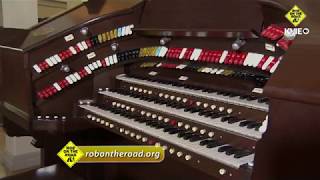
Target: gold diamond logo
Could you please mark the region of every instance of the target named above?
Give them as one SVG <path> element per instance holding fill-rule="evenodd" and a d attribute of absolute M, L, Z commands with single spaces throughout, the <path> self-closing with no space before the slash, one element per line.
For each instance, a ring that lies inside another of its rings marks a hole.
<path fill-rule="evenodd" d="M 69 141 L 58 153 L 57 155 L 71 168 L 83 157 L 84 153 L 71 141 Z"/>
<path fill-rule="evenodd" d="M 307 16 L 296 4 L 285 16 L 296 28 Z"/>

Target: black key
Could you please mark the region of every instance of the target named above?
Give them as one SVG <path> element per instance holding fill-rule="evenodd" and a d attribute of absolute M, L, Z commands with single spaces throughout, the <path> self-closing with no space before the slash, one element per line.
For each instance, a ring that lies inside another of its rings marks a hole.
<path fill-rule="evenodd" d="M 194 108 L 190 110 L 191 113 L 195 113 L 200 111 L 200 109 L 198 108 Z"/>
<path fill-rule="evenodd" d="M 134 121 L 142 123 L 145 122 L 145 117 L 138 116 L 138 117 L 134 119 Z"/>
<path fill-rule="evenodd" d="M 111 92 L 117 92 L 117 90 L 112 88 L 108 90 Z"/>
<path fill-rule="evenodd" d="M 180 138 L 184 137 L 184 135 L 191 132 L 192 131 L 183 130 L 185 131 L 182 131 L 178 133 L 178 137 Z"/>
<path fill-rule="evenodd" d="M 207 89 L 206 92 L 211 93 L 217 92 L 215 90 L 211 89 Z"/>
<path fill-rule="evenodd" d="M 235 97 L 239 95 L 232 93 L 228 95 L 230 96 L 228 97 Z"/>
<path fill-rule="evenodd" d="M 224 146 L 218 148 L 218 152 L 224 152 L 232 148 L 232 146 L 228 145 Z"/>
<path fill-rule="evenodd" d="M 203 89 L 202 92 L 210 92 L 210 89 Z"/>
<path fill-rule="evenodd" d="M 168 125 L 164 123 L 157 123 L 159 124 L 154 127 L 157 129 L 161 129 L 166 127 Z"/>
<path fill-rule="evenodd" d="M 178 104 L 174 107 L 177 109 L 183 109 L 184 107 L 184 105 Z"/>
<path fill-rule="evenodd" d="M 221 91 L 217 91 L 217 95 L 222 95 L 226 92 Z"/>
<path fill-rule="evenodd" d="M 150 121 L 150 119 L 146 117 L 141 117 L 140 121 L 141 123 L 145 123 Z"/>
<path fill-rule="evenodd" d="M 228 96 L 232 93 L 228 92 L 225 92 L 221 94 L 224 96 Z"/>
<path fill-rule="evenodd" d="M 213 111 L 209 110 L 203 110 L 199 112 L 200 117 L 201 116 L 205 116 L 211 113 Z"/>
<path fill-rule="evenodd" d="M 234 158 L 238 158 L 237 159 L 253 154 L 253 152 L 248 150 L 239 150 L 239 151 L 235 153 Z"/>
<path fill-rule="evenodd" d="M 184 111 L 187 112 L 191 111 L 192 109 L 192 107 L 187 107 L 189 108 L 185 108 Z"/>
<path fill-rule="evenodd" d="M 155 99 L 154 102 L 155 104 L 159 104 L 160 100 L 159 99 Z"/>
<path fill-rule="evenodd" d="M 151 127 L 157 127 L 159 125 L 159 121 L 155 120 L 152 120 L 150 124 Z"/>
<path fill-rule="evenodd" d="M 212 141 L 214 142 L 210 142 L 207 144 L 207 148 L 214 148 L 222 145 L 224 144 L 218 141 Z"/>
<path fill-rule="evenodd" d="M 206 140 L 202 140 L 200 143 L 201 146 L 204 146 L 215 141 L 216 140 L 210 139 L 204 139 Z"/>
<path fill-rule="evenodd" d="M 170 126 L 166 126 L 168 127 L 165 127 L 163 131 L 166 132 L 173 131 L 171 130 L 177 129 L 177 128 Z"/>
<path fill-rule="evenodd" d="M 223 117 L 221 120 L 221 122 L 225 122 L 230 120 L 236 117 L 230 116 L 225 116 L 227 117 Z"/>
<path fill-rule="evenodd" d="M 151 127 L 156 125 L 158 122 L 156 121 L 149 121 L 145 124 L 148 126 L 152 126 Z"/>
<path fill-rule="evenodd" d="M 182 129 L 174 129 L 170 131 L 169 130 L 169 134 L 176 134 L 184 130 Z"/>
<path fill-rule="evenodd" d="M 128 118 L 131 117 L 130 113 L 124 113 L 124 117 Z"/>
<path fill-rule="evenodd" d="M 148 100 L 148 97 L 144 96 L 143 96 L 140 97 L 141 100 L 146 100 L 144 101 Z"/>
<path fill-rule="evenodd" d="M 261 126 L 262 124 L 263 123 L 255 122 L 251 122 L 253 123 L 249 123 L 247 126 L 248 129 L 253 129 Z"/>
<path fill-rule="evenodd" d="M 167 105 L 171 107 L 173 107 L 177 105 L 177 102 L 169 102 Z"/>
<path fill-rule="evenodd" d="M 212 112 L 206 112 L 208 113 L 203 114 L 203 116 L 208 117 L 209 117 L 213 115 Z"/>
<path fill-rule="evenodd" d="M 240 121 L 245 120 L 243 118 L 239 118 L 235 117 L 229 120 L 228 121 L 229 124 L 233 124 Z"/>
<path fill-rule="evenodd" d="M 133 114 L 132 113 L 131 118 L 140 118 L 140 115 L 138 114 Z"/>
<path fill-rule="evenodd" d="M 246 99 L 250 96 L 248 95 L 242 95 L 241 94 L 240 99 Z"/>
<path fill-rule="evenodd" d="M 206 138 L 205 136 L 198 135 L 194 135 L 193 137 L 189 139 L 190 142 L 194 142 L 202 140 Z"/>
<path fill-rule="evenodd" d="M 137 94 L 133 95 L 134 98 L 138 98 L 141 97 Z"/>
<path fill-rule="evenodd" d="M 244 121 L 240 123 L 239 126 L 242 127 L 246 126 L 250 123 L 254 121 Z"/>
<path fill-rule="evenodd" d="M 159 104 L 163 105 L 166 104 L 165 100 L 161 100 L 160 99 Z"/>
<path fill-rule="evenodd" d="M 228 155 L 229 156 L 234 154 L 239 151 L 239 150 L 235 148 L 230 148 L 232 149 L 229 149 L 225 151 L 226 155 Z"/>
<path fill-rule="evenodd" d="M 246 99 L 249 101 L 252 101 L 258 99 L 258 97 L 254 96 L 250 96 Z"/>
<path fill-rule="evenodd" d="M 121 114 L 121 112 L 117 109 L 116 109 L 112 112 L 115 114 Z"/>
<path fill-rule="evenodd" d="M 188 132 L 190 133 L 185 133 L 185 136 L 184 134 L 183 139 L 187 140 L 193 137 L 194 133 L 195 132 Z"/>
<path fill-rule="evenodd" d="M 213 114 L 212 113 L 211 118 L 214 119 L 219 118 L 225 115 L 224 113 L 219 113 L 221 112 L 217 113 L 217 112 Z"/>
<path fill-rule="evenodd" d="M 266 103 L 270 100 L 267 98 L 261 98 L 257 100 L 259 101 L 257 102 L 262 103 Z"/>

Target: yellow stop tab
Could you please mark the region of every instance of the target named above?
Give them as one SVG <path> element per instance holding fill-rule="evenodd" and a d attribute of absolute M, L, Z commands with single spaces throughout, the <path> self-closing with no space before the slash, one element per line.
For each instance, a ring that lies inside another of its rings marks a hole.
<path fill-rule="evenodd" d="M 71 168 L 72 167 L 83 157 L 84 153 L 71 141 L 69 141 L 58 153 L 57 155 Z"/>
<path fill-rule="evenodd" d="M 296 28 L 307 16 L 296 4 L 285 16 Z"/>

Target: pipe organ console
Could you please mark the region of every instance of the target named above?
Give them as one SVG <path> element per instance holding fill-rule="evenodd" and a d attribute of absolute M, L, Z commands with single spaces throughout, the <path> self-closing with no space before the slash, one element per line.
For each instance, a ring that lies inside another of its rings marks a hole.
<path fill-rule="evenodd" d="M 283 17 L 292 6 L 285 2 L 249 0 L 238 1 L 234 0 L 221 1 L 203 0 L 194 1 L 172 0 L 103 0 L 95 2 L 89 1 L 69 11 L 26 30 L 2 29 L 0 43 L 2 112 L 4 116 L 4 126 L 9 136 L 21 136 L 30 135 L 34 137 L 34 146 L 42 148 L 44 165 L 59 162 L 55 154 L 71 139 L 78 145 L 94 145 L 121 144 L 154 145 L 163 147 L 166 153 L 166 160 L 159 164 L 119 164 L 89 165 L 77 164 L 72 170 L 88 179 L 148 179 L 155 173 L 154 179 L 163 179 L 167 178 L 245 180 L 307 179 L 317 174 L 312 164 L 317 162 L 319 146 L 319 85 L 315 73 L 319 64 L 315 58 L 319 53 L 316 38 L 306 43 L 307 36 L 296 38 L 283 30 L 291 24 Z M 310 22 L 314 17 L 310 14 Z"/>

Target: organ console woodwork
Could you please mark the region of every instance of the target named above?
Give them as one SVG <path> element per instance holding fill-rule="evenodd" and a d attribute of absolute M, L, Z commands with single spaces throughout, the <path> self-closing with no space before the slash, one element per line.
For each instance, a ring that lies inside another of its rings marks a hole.
<path fill-rule="evenodd" d="M 33 136 L 37 141 L 37 146 L 43 149 L 43 165 L 60 163 L 56 154 L 70 139 L 78 145 L 153 145 L 162 146 L 166 153 L 166 160 L 159 164 L 78 164 L 71 170 L 88 179 L 149 179 L 151 174 L 157 174 L 154 179 L 176 178 L 241 180 L 314 179 L 319 176 L 315 165 L 320 157 L 316 154 L 319 146 L 319 81 L 317 77 L 319 48 L 318 17 L 311 2 L 238 0 L 217 1 L 207 0 L 190 1 L 176 0 L 102 0 L 95 2 L 89 1 L 53 18 L 47 20 L 27 30 L 1 29 L 0 49 L 1 97 L 5 129 L 9 136 Z M 310 35 L 299 36 L 291 42 L 284 38 L 284 28 L 292 25 L 283 17 L 295 2 L 309 15 L 302 26 L 311 27 Z"/>

